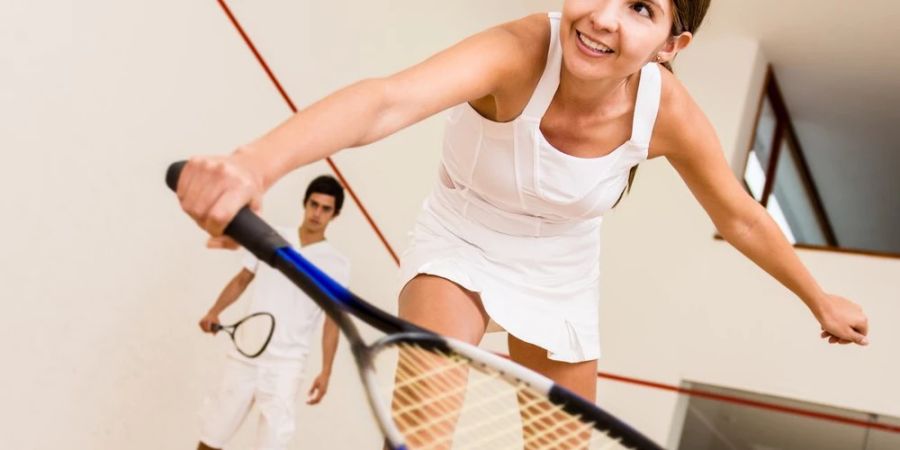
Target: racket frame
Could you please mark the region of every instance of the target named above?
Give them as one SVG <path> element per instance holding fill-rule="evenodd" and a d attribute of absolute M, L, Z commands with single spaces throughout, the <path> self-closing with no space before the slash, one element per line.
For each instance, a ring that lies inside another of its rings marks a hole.
<path fill-rule="evenodd" d="M 223 331 L 228 333 L 238 352 L 251 359 L 260 356 L 265 350 L 269 344 L 273 336 L 276 324 L 275 317 L 270 313 L 262 311 L 249 314 L 237 322 L 229 325 L 223 325 L 216 323 L 212 324 L 212 329 L 214 332 Z M 246 353 L 238 344 L 236 340 L 235 333 L 239 326 L 248 320 L 259 316 L 268 316 L 271 320 L 271 326 L 265 341 L 261 347 L 256 353 L 250 354 Z"/>

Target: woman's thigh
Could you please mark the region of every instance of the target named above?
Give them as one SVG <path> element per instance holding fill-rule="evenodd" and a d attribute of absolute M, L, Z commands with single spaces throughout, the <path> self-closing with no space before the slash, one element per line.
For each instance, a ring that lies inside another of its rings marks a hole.
<path fill-rule="evenodd" d="M 489 319 L 478 294 L 467 290 L 447 279 L 435 276 L 420 274 L 408 282 L 401 292 L 399 298 L 399 316 L 403 319 L 442 335 L 476 345 L 480 342 L 485 332 Z"/>
<path fill-rule="evenodd" d="M 401 349 L 396 373 L 392 405 L 395 421 L 411 448 L 430 446 L 435 442 L 450 442 L 464 399 L 469 370 L 456 364 L 453 360 L 409 349 Z M 400 295 L 399 314 L 401 318 L 442 335 L 454 338 L 474 345 L 479 343 L 485 332 L 488 320 L 478 294 L 466 290 L 447 279 L 426 275 L 418 275 L 405 286 Z M 430 374 L 419 378 L 418 374 Z"/>
<path fill-rule="evenodd" d="M 574 363 L 570 363 L 551 360 L 547 356 L 547 350 L 532 344 L 523 341 L 510 334 L 508 338 L 508 344 L 511 358 L 516 362 L 549 378 L 558 384 L 593 402 L 596 400 L 597 360 Z"/>

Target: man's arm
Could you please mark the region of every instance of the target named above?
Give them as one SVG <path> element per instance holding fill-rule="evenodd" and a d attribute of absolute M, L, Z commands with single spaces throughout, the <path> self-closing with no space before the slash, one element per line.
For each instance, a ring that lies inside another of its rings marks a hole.
<path fill-rule="evenodd" d="M 212 324 L 219 324 L 219 314 L 236 301 L 250 283 L 254 278 L 255 274 L 244 267 L 238 274 L 234 276 L 221 292 L 217 300 L 204 317 L 200 320 L 199 325 L 204 332 L 211 333 L 215 333 L 212 329 Z"/>
<path fill-rule="evenodd" d="M 323 328 L 322 347 L 322 369 L 320 373 L 314 381 L 309 391 L 307 403 L 313 405 L 319 403 L 326 393 L 328 388 L 329 379 L 331 374 L 333 362 L 338 343 L 339 335 L 339 331 L 335 322 L 326 315 Z"/>

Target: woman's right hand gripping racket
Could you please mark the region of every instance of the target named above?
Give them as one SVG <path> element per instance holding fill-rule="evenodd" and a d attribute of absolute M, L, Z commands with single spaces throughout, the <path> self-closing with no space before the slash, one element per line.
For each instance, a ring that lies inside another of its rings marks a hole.
<path fill-rule="evenodd" d="M 390 449 L 621 449 L 662 450 L 658 445 L 620 420 L 541 375 L 477 347 L 437 335 L 389 314 L 366 302 L 334 281 L 299 254 L 265 222 L 245 206 L 226 228 L 225 233 L 246 248 L 258 258 L 284 274 L 318 304 L 337 324 L 348 340 L 372 410 Z M 364 343 L 351 315 L 386 334 L 372 344 Z M 165 178 L 169 187 L 175 191 L 184 162 L 171 165 Z"/>

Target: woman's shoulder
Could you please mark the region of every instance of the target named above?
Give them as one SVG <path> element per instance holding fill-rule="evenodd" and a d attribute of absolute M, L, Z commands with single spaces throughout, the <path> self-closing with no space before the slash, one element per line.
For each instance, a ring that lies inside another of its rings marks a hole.
<path fill-rule="evenodd" d="M 690 147 L 692 142 L 702 134 L 713 131 L 706 116 L 695 101 L 686 87 L 672 72 L 660 66 L 661 80 L 660 102 L 655 126 L 651 143 L 651 157 L 660 156 L 669 156 L 671 152 Z"/>
<path fill-rule="evenodd" d="M 498 26 L 504 28 L 522 38 L 529 39 L 541 38 L 549 40 L 550 29 L 551 27 L 550 20 L 550 13 L 534 13 L 509 22 L 504 23 Z"/>
<path fill-rule="evenodd" d="M 694 102 L 687 89 L 675 74 L 661 65 L 659 65 L 661 83 L 660 104 L 660 114 L 669 113 L 675 113 L 675 115 Z"/>
<path fill-rule="evenodd" d="M 546 64 L 551 37 L 550 19 L 547 13 L 539 13 L 530 15 L 516 20 L 498 25 L 489 31 L 498 47 L 492 50 L 497 59 L 492 61 L 490 75 L 495 81 L 489 95 L 475 99 L 468 99 L 469 103 L 484 116 L 496 121 L 506 121 L 519 115 L 539 80 Z"/>
<path fill-rule="evenodd" d="M 551 25 L 548 13 L 536 13 L 508 22 L 501 24 L 497 28 L 503 31 L 508 35 L 510 42 L 515 44 L 518 50 L 527 56 L 545 56 L 549 46 Z"/>

